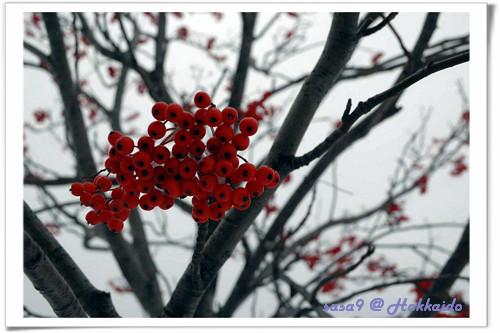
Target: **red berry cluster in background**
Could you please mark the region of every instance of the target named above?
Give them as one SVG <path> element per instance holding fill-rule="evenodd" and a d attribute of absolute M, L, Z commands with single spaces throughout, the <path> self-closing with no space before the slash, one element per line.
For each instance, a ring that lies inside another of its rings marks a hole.
<path fill-rule="evenodd" d="M 118 232 L 123 229 L 123 222 L 130 216 L 130 210 L 139 207 L 148 211 L 158 207 L 164 210 L 170 209 L 174 204 L 174 198 L 182 198 L 190 197 L 193 205 L 192 216 L 197 223 L 204 223 L 209 219 L 219 222 L 229 209 L 246 210 L 250 205 L 252 199 L 260 196 L 266 188 L 274 188 L 279 184 L 280 178 L 279 173 L 268 166 L 257 167 L 237 154 L 249 147 L 250 137 L 258 131 L 258 121 L 251 117 L 243 117 L 237 126 L 239 131 L 234 133 L 239 114 L 234 108 L 228 107 L 221 111 L 213 104 L 209 95 L 204 92 L 198 92 L 194 98 L 194 103 L 199 109 L 193 114 L 184 110 L 179 104 L 156 103 L 152 109 L 152 114 L 155 119 L 148 127 L 148 135 L 143 136 L 135 142 L 132 138 L 117 131 L 109 132 L 108 141 L 112 146 L 103 171 L 109 171 L 107 176 L 95 176 L 92 182 L 71 184 L 71 192 L 78 197 L 83 205 L 93 208 L 85 217 L 89 224 L 106 223 L 111 231 Z M 118 186 L 113 189 L 110 174 L 114 174 Z M 168 122 L 174 125 L 167 129 Z M 166 146 L 173 143 L 170 149 Z"/>

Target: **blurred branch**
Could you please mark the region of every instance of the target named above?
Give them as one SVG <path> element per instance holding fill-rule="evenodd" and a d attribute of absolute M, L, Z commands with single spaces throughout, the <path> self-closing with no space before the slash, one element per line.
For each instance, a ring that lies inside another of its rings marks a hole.
<path fill-rule="evenodd" d="M 24 272 L 31 281 L 36 290 L 38 290 L 47 301 L 55 313 L 59 317 L 74 317 L 86 318 L 87 316 L 74 294 L 66 282 L 57 271 L 41 249 L 31 238 L 25 231 L 24 234 Z"/>
<path fill-rule="evenodd" d="M 392 12 L 386 17 L 384 17 L 382 13 L 381 15 L 383 19 L 380 23 L 373 27 L 369 28 L 370 27 L 363 28 L 357 33 L 357 37 L 359 38 L 366 37 L 377 32 L 390 23 L 398 14 L 397 12 Z"/>

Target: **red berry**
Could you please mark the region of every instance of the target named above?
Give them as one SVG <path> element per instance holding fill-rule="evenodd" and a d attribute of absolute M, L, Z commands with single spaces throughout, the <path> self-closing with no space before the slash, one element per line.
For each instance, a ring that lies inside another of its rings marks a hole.
<path fill-rule="evenodd" d="M 184 179 L 186 180 L 182 181 L 181 188 L 183 195 L 189 196 L 193 196 L 198 192 L 199 188 L 198 182 L 196 180 L 192 179 Z"/>
<path fill-rule="evenodd" d="M 231 160 L 236 157 L 237 153 L 237 151 L 234 145 L 226 143 L 222 144 L 218 152 L 219 156 L 224 159 L 229 160 Z"/>
<path fill-rule="evenodd" d="M 137 183 L 135 181 L 131 183 L 131 184 L 123 186 L 124 193 L 133 196 L 139 196 L 140 193 L 137 187 Z"/>
<path fill-rule="evenodd" d="M 166 133 L 166 128 L 164 123 L 160 121 L 156 121 L 151 123 L 148 127 L 148 133 L 151 138 L 155 140 L 161 139 Z"/>
<path fill-rule="evenodd" d="M 180 163 L 178 172 L 180 176 L 184 179 L 188 179 L 193 178 L 196 174 L 197 169 L 197 165 L 196 160 L 188 158 L 190 159 L 186 159 Z"/>
<path fill-rule="evenodd" d="M 203 125 L 196 124 L 191 127 L 190 132 L 191 135 L 194 140 L 199 140 L 203 139 L 206 133 L 206 130 L 204 125 Z"/>
<path fill-rule="evenodd" d="M 154 207 L 158 206 L 162 203 L 163 199 L 163 193 L 156 189 L 152 189 L 154 190 L 149 191 L 146 196 L 146 199 L 150 205 Z"/>
<path fill-rule="evenodd" d="M 173 176 L 177 174 L 179 169 L 180 160 L 176 158 L 171 158 L 165 163 L 164 168 L 164 169 L 167 175 Z"/>
<path fill-rule="evenodd" d="M 122 133 L 118 131 L 111 131 L 108 135 L 108 142 L 112 145 L 114 145 L 117 140 L 122 136 Z"/>
<path fill-rule="evenodd" d="M 208 174 L 213 172 L 215 168 L 216 162 L 215 158 L 211 156 L 206 156 L 208 157 L 205 157 L 198 162 L 198 171 L 202 173 L 203 174 Z"/>
<path fill-rule="evenodd" d="M 130 215 L 130 210 L 126 208 L 125 208 L 116 213 L 115 212 L 115 216 L 119 219 L 123 221 L 125 221 Z"/>
<path fill-rule="evenodd" d="M 123 155 L 117 151 L 114 147 L 111 147 L 108 153 L 109 158 L 116 161 L 120 161 L 121 159 L 124 155 Z"/>
<path fill-rule="evenodd" d="M 258 197 L 263 194 L 264 188 L 264 186 L 256 180 L 251 180 L 249 181 L 248 181 L 245 187 L 247 189 L 253 199 L 254 198 Z"/>
<path fill-rule="evenodd" d="M 138 170 L 136 172 L 137 177 L 140 179 L 145 180 L 149 180 L 153 178 L 154 171 L 152 166 L 150 164 L 147 168 Z"/>
<path fill-rule="evenodd" d="M 185 146 L 189 145 L 190 142 L 191 144 L 192 138 L 190 134 L 189 131 L 188 131 L 184 129 L 179 129 L 175 134 L 174 138 L 175 144 L 181 146 Z"/>
<path fill-rule="evenodd" d="M 128 173 L 133 174 L 135 170 L 133 162 L 132 163 L 133 159 L 131 156 L 126 155 L 120 160 L 119 164 L 120 170 L 122 173 Z"/>
<path fill-rule="evenodd" d="M 209 206 L 205 203 L 199 203 L 195 205 L 194 204 L 192 211 L 192 215 L 200 219 L 200 220 L 204 220 L 208 218 L 209 214 Z"/>
<path fill-rule="evenodd" d="M 97 189 L 95 184 L 91 182 L 87 182 L 83 183 L 83 190 L 86 192 L 93 194 L 93 193 L 97 192 Z"/>
<path fill-rule="evenodd" d="M 125 207 L 131 210 L 136 208 L 137 207 L 139 203 L 139 199 L 137 196 L 131 195 L 127 193 L 123 195 L 122 200 L 124 207 Z"/>
<path fill-rule="evenodd" d="M 218 137 L 221 142 L 229 142 L 234 136 L 234 131 L 231 125 L 223 124 L 219 126 L 218 126 L 215 132 L 215 136 Z"/>
<path fill-rule="evenodd" d="M 96 185 L 97 190 L 103 192 L 107 192 L 112 186 L 112 182 L 110 178 L 106 176 L 99 176 L 94 179 L 94 182 Z"/>
<path fill-rule="evenodd" d="M 231 162 L 234 168 L 237 169 L 239 165 L 240 162 L 239 161 L 238 157 L 236 157 L 232 159 Z"/>
<path fill-rule="evenodd" d="M 71 192 L 74 196 L 78 196 L 82 195 L 84 189 L 83 188 L 83 184 L 78 182 L 71 184 Z"/>
<path fill-rule="evenodd" d="M 125 186 L 130 184 L 134 182 L 135 181 L 135 177 L 134 175 L 130 173 L 126 173 L 118 172 L 116 178 L 117 181 L 120 185 Z"/>
<path fill-rule="evenodd" d="M 120 171 L 119 162 L 110 158 L 109 158 L 105 161 L 104 165 L 106 169 L 110 172 L 115 174 Z"/>
<path fill-rule="evenodd" d="M 117 232 L 121 232 L 123 229 L 124 225 L 123 221 L 117 218 L 114 218 L 107 224 L 110 231 L 117 233 Z"/>
<path fill-rule="evenodd" d="M 111 197 L 114 199 L 121 199 L 123 197 L 124 193 L 123 189 L 119 187 L 117 187 L 113 189 L 111 193 Z"/>
<path fill-rule="evenodd" d="M 142 136 L 138 141 L 138 146 L 139 150 L 149 152 L 153 151 L 155 144 L 154 140 L 149 136 Z"/>
<path fill-rule="evenodd" d="M 194 118 L 196 123 L 200 125 L 204 125 L 205 123 L 205 114 L 207 110 L 203 108 L 201 108 L 195 112 Z"/>
<path fill-rule="evenodd" d="M 215 170 L 216 174 L 221 177 L 226 178 L 230 177 L 234 170 L 234 168 L 231 162 L 227 160 L 221 160 L 216 163 Z"/>
<path fill-rule="evenodd" d="M 257 169 L 256 176 L 257 181 L 264 186 L 269 184 L 273 181 L 275 174 L 274 176 L 274 171 L 271 167 L 267 166 L 262 166 Z"/>
<path fill-rule="evenodd" d="M 250 195 L 247 189 L 243 188 L 244 187 L 240 187 L 235 189 L 232 193 L 232 197 L 231 199 L 234 207 L 238 209 L 250 202 Z"/>
<path fill-rule="evenodd" d="M 195 140 L 197 141 L 193 141 L 189 146 L 189 150 L 190 154 L 196 157 L 202 156 L 205 151 L 205 144 L 200 140 Z"/>
<path fill-rule="evenodd" d="M 111 211 L 107 210 L 101 210 L 98 214 L 98 216 L 101 224 L 102 223 L 109 223 L 113 219 L 113 215 Z"/>
<path fill-rule="evenodd" d="M 89 224 L 94 225 L 96 225 L 101 222 L 100 221 L 99 215 L 94 211 L 89 211 L 86 215 L 86 220 Z"/>
<path fill-rule="evenodd" d="M 201 91 L 197 93 L 196 93 L 194 98 L 194 102 L 197 108 L 203 108 L 208 107 L 211 103 L 211 99 L 209 95 L 205 92 Z"/>
<path fill-rule="evenodd" d="M 178 198 L 178 197 L 182 196 L 182 190 L 179 182 L 176 181 L 172 179 L 171 181 L 167 181 L 165 184 L 164 189 L 166 194 L 174 198 Z"/>
<path fill-rule="evenodd" d="M 218 184 L 218 181 L 216 176 L 212 174 L 207 174 L 209 175 L 203 175 L 200 179 L 200 188 L 202 191 L 209 192 L 213 192 L 215 188 Z"/>
<path fill-rule="evenodd" d="M 180 159 L 187 157 L 188 153 L 189 153 L 189 149 L 187 145 L 183 145 L 175 144 L 174 145 L 172 148 L 172 155 L 177 158 Z"/>
<path fill-rule="evenodd" d="M 221 221 L 225 214 L 224 211 L 221 210 L 216 203 L 212 203 L 209 207 L 209 218 L 214 221 Z"/>
<path fill-rule="evenodd" d="M 85 206 L 90 206 L 90 201 L 92 194 L 91 194 L 87 192 L 83 192 L 81 196 L 80 197 L 80 202 Z"/>
<path fill-rule="evenodd" d="M 168 105 L 166 109 L 166 114 L 167 120 L 168 120 L 174 123 L 177 123 L 180 119 L 184 111 L 182 107 L 178 104 L 175 103 Z"/>
<path fill-rule="evenodd" d="M 92 195 L 89 203 L 91 207 L 95 209 L 96 210 L 100 210 L 106 208 L 106 200 L 104 196 L 100 194 L 95 194 L 93 195 Z"/>
<path fill-rule="evenodd" d="M 154 183 L 150 180 L 140 179 L 135 183 L 137 183 L 137 187 L 138 191 L 142 193 L 146 193 L 154 189 Z"/>
<path fill-rule="evenodd" d="M 209 126 L 211 127 L 215 127 L 220 125 L 222 121 L 222 114 L 220 110 L 216 108 L 210 108 L 205 112 L 204 117 L 204 123 Z"/>
<path fill-rule="evenodd" d="M 171 197 L 165 194 L 163 194 L 163 199 L 161 205 L 159 205 L 159 208 L 163 210 L 167 210 L 174 206 L 174 199 Z"/>
<path fill-rule="evenodd" d="M 167 175 L 163 166 L 156 166 L 155 168 L 154 166 L 153 177 L 153 181 L 157 184 L 162 184 L 166 181 L 167 177 Z"/>
<path fill-rule="evenodd" d="M 138 151 L 140 152 L 135 153 L 133 157 L 132 158 L 132 162 L 135 168 L 139 170 L 141 170 L 145 169 L 149 167 L 151 163 L 151 157 L 148 153 L 143 151 Z"/>
<path fill-rule="evenodd" d="M 220 202 L 225 202 L 230 200 L 232 191 L 230 186 L 227 184 L 221 184 L 217 186 L 214 191 L 214 195 L 217 201 Z"/>
<path fill-rule="evenodd" d="M 160 121 L 163 121 L 167 119 L 166 112 L 168 106 L 166 103 L 162 102 L 158 102 L 152 106 L 152 114 L 154 118 Z"/>
<path fill-rule="evenodd" d="M 273 179 L 269 184 L 265 185 L 266 188 L 274 188 L 278 186 L 280 181 L 280 176 L 278 172 L 274 170 Z"/>
<path fill-rule="evenodd" d="M 241 177 L 239 176 L 237 172 L 233 172 L 233 173 L 228 179 L 229 183 L 234 186 L 235 186 L 239 185 L 242 181 Z"/>
<path fill-rule="evenodd" d="M 257 132 L 258 128 L 258 124 L 257 120 L 251 117 L 247 117 L 242 119 L 239 125 L 240 132 L 248 136 L 252 136 L 253 135 Z"/>
<path fill-rule="evenodd" d="M 160 145 L 161 146 L 157 146 L 153 149 L 152 154 L 153 161 L 157 163 L 158 164 L 163 164 L 168 160 L 170 156 L 170 152 L 166 146 Z"/>
<path fill-rule="evenodd" d="M 233 125 L 238 119 L 238 115 L 237 110 L 231 107 L 226 107 L 226 108 L 222 110 L 222 119 L 225 124 L 229 125 Z"/>
<path fill-rule="evenodd" d="M 222 143 L 221 142 L 217 137 L 211 137 L 207 142 L 206 147 L 209 152 L 213 154 L 217 153 Z"/>
<path fill-rule="evenodd" d="M 134 147 L 134 143 L 133 139 L 127 136 L 122 136 L 116 140 L 114 147 L 118 152 L 124 155 L 130 154 L 133 151 Z"/>
<path fill-rule="evenodd" d="M 143 195 L 139 200 L 139 206 L 144 210 L 149 211 L 155 208 L 153 207 L 155 206 L 150 205 L 149 201 L 147 197 L 147 195 Z"/>
<path fill-rule="evenodd" d="M 183 112 L 182 116 L 179 121 L 178 123 L 181 128 L 185 129 L 189 129 L 193 126 L 195 121 L 194 117 L 191 113 L 187 112 Z"/>
<path fill-rule="evenodd" d="M 241 165 L 240 165 L 238 169 L 238 174 L 241 178 L 242 180 L 247 181 L 248 181 L 254 178 L 256 174 L 256 168 L 253 164 L 249 163 L 245 163 Z"/>
<path fill-rule="evenodd" d="M 236 147 L 237 150 L 242 151 L 248 148 L 250 141 L 248 136 L 244 134 L 240 133 L 236 134 L 235 134 L 232 140 L 232 144 Z"/>

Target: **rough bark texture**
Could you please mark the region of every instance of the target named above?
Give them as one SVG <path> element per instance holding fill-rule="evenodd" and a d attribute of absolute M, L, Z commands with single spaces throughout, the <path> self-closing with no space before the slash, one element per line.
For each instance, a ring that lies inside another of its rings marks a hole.
<path fill-rule="evenodd" d="M 88 317 L 71 289 L 52 264 L 45 254 L 37 244 L 25 231 L 24 233 L 24 272 L 33 284 L 33 285 L 47 301 L 55 313 L 59 317 L 78 317 L 83 318 Z"/>
<path fill-rule="evenodd" d="M 278 162 L 282 154 L 289 155 L 295 153 L 316 110 L 329 89 L 338 77 L 353 52 L 356 41 L 355 36 L 359 13 L 337 13 L 334 17 L 326 45 L 322 54 L 311 74 L 305 82 L 290 110 L 285 121 L 280 130 L 265 163 L 275 168 L 278 172 L 282 171 Z M 192 279 L 192 273 L 189 267 L 182 276 L 174 292 L 170 301 L 165 308 L 165 316 L 174 317 L 192 317 L 200 299 L 216 274 L 228 258 L 250 225 L 264 207 L 274 191 L 270 189 L 253 202 L 249 209 L 243 212 L 232 211 L 224 219 L 207 242 L 201 261 L 201 276 L 204 288 L 195 288 Z"/>

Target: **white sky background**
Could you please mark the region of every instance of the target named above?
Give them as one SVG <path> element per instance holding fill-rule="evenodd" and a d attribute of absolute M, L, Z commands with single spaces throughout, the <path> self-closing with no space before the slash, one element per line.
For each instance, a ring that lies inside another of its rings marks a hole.
<path fill-rule="evenodd" d="M 353 193 L 353 196 L 338 191 L 335 218 L 350 213 L 358 213 L 384 200 L 391 176 L 397 164 L 397 159 L 409 135 L 420 121 L 425 112 L 432 109 L 427 138 L 447 136 L 450 124 L 456 121 L 462 112 L 462 102 L 457 90 L 457 80 L 461 80 L 467 90 L 469 84 L 468 63 L 431 75 L 407 90 L 398 104 L 404 108 L 400 113 L 376 128 L 337 159 L 335 181 L 331 166 L 321 178 Z M 467 173 L 461 177 L 449 177 L 449 167 L 431 176 L 427 193 L 423 196 L 415 192 L 405 198 L 405 212 L 411 219 L 407 225 L 437 222 L 465 222 L 469 213 L 469 186 Z M 324 100 L 311 124 L 297 154 L 307 152 L 331 132 L 333 122 L 340 118 L 348 98 L 352 98 L 354 104 L 390 87 L 399 74 L 399 69 L 383 74 L 339 83 Z M 167 75 L 177 91 L 184 91 L 190 94 L 199 89 L 210 91 L 219 77 L 219 68 L 198 50 L 175 41 L 168 48 Z M 239 47 L 240 17 L 233 13 L 227 13 L 219 23 L 209 14 L 188 14 L 182 20 L 170 15 L 168 21 L 169 36 L 174 34 L 179 26 L 189 26 L 190 37 L 203 43 L 212 36 L 217 36 L 214 53 L 228 56 L 227 64 L 235 67 L 237 56 L 225 47 L 218 51 L 216 46 L 229 43 Z M 118 267 L 111 253 L 83 250 L 80 239 L 73 234 L 63 230 L 58 239 L 98 289 L 111 290 L 107 282 L 120 276 Z M 24 120 L 36 126 L 32 112 L 38 108 L 50 109 L 53 117 L 60 121 L 61 104 L 58 90 L 47 74 L 39 70 L 28 68 L 24 70 Z M 65 176 L 72 176 L 74 162 L 69 152 L 61 152 L 61 146 L 49 135 L 26 132 L 26 143 L 29 148 L 29 157 Z M 362 41 L 348 65 L 369 66 L 371 56 L 380 51 L 384 52 L 383 60 L 400 53 L 400 48 L 390 30 L 386 28 Z M 174 208 L 164 213 L 140 212 L 146 221 L 157 221 L 161 216 L 168 221 L 170 237 L 192 244 L 195 238 L 195 224 L 190 217 L 179 209 Z M 125 130 L 136 127 L 142 136 L 151 120 L 150 111 L 153 102 L 147 94 L 138 97 L 133 80 L 138 76 L 134 73 L 129 75 L 129 92 L 124 101 L 123 118 L 137 111 L 144 112 L 140 118 L 123 126 Z M 174 286 L 189 262 L 191 251 L 165 246 L 160 248 L 152 247 L 156 262 Z M 431 233 L 434 242 L 452 250 L 459 239 L 462 228 L 400 233 L 394 237 L 383 240 L 382 243 L 428 242 Z M 430 44 L 446 38 L 465 35 L 469 32 L 468 14 L 442 13 Z M 422 25 L 425 13 L 400 13 L 392 23 L 408 48 L 413 47 Z M 317 47 L 290 59 L 273 70 L 293 78 L 310 71 L 319 57 L 322 47 Z M 326 39 L 332 17 L 326 13 L 307 13 L 302 18 L 306 27 L 303 46 Z M 216 302 L 223 304 L 241 270 L 242 261 L 240 256 L 228 261 L 221 271 Z M 316 203 L 306 229 L 328 220 L 332 199 L 332 187 L 319 183 Z M 296 23 L 295 19 L 283 14 L 268 37 L 255 43 L 251 52 L 258 64 L 263 54 L 272 47 L 272 35 L 281 38 Z M 377 249 L 375 257 L 384 254 L 388 262 L 397 264 L 401 271 L 411 267 L 410 273 L 417 273 L 421 266 L 419 257 L 405 250 Z M 124 317 L 138 317 L 143 315 L 134 295 L 118 294 L 112 291 L 112 297 L 118 312 Z M 24 300 L 27 307 L 41 314 L 54 315 L 44 299 L 25 277 Z M 246 101 L 257 98 L 269 88 L 270 81 L 250 69 L 245 94 Z M 80 75 L 88 80 L 92 91 L 109 106 L 113 95 L 101 87 L 86 60 L 81 62 Z M 292 183 L 278 189 L 275 202 L 281 207 L 311 167 L 306 167 L 293 172 Z M 364 294 L 362 298 L 383 297 L 387 301 L 403 297 L 413 300 L 415 296 L 410 292 L 411 284 L 386 290 L 382 293 Z M 257 316 L 267 316 L 275 312 L 275 299 L 264 287 L 258 293 Z M 282 105 L 283 111 L 287 111 L 299 89 L 299 85 L 294 88 L 273 96 L 268 105 Z M 109 128 L 106 122 L 90 129 L 90 138 L 96 133 L 101 147 L 107 145 L 106 136 Z M 41 206 L 34 187 L 25 186 L 25 200 L 34 210 Z M 243 155 L 256 162 L 267 153 L 271 140 L 265 140 L 251 155 L 247 152 Z M 310 273 L 304 262 L 292 274 L 297 283 L 307 281 Z M 304 216 L 310 199 L 308 195 L 292 217 L 290 223 L 295 224 Z M 338 228 L 320 238 L 320 243 L 333 245 L 341 236 Z M 52 190 L 62 202 L 72 200 L 65 185 Z M 228 97 L 226 79 L 213 100 L 218 105 Z M 251 296 L 234 315 L 245 317 L 251 316 Z M 255 31 L 260 31 L 272 14 L 260 13 Z M 432 258 L 443 264 L 447 257 L 433 251 Z M 468 296 L 468 285 L 457 282 L 454 289 L 463 291 Z M 203 69 L 201 80 L 193 80 L 193 70 Z M 41 221 L 48 222 L 54 220 L 50 214 L 40 214 Z M 141 26 L 149 26 L 149 17 L 141 16 Z M 358 269 L 352 276 L 366 274 L 366 270 Z M 149 40 L 145 48 L 151 50 L 155 44 Z M 425 271 L 429 274 L 437 271 L 430 265 Z M 372 311 L 354 315 L 375 316 Z M 64 139 L 64 131 L 58 130 L 55 134 Z M 102 66 L 102 73 L 107 79 L 106 66 Z M 102 165 L 102 158 L 96 158 L 99 169 Z M 284 114 L 276 119 L 282 122 Z M 149 233 L 151 239 L 160 239 Z M 82 218 L 87 210 L 80 211 Z M 32 58 L 26 52 L 26 59 Z M 128 234 L 127 225 L 123 231 Z"/>

